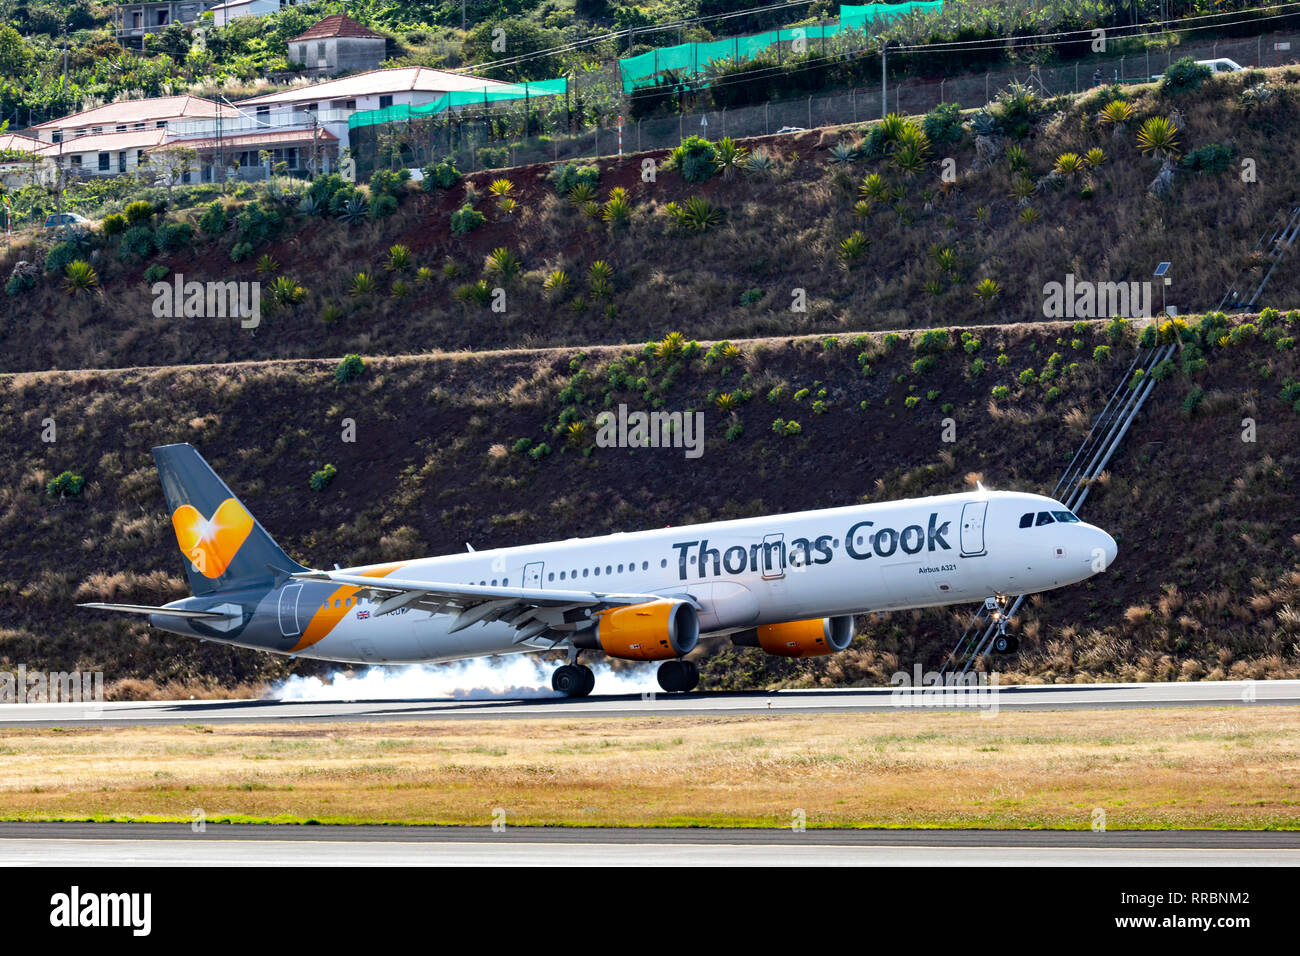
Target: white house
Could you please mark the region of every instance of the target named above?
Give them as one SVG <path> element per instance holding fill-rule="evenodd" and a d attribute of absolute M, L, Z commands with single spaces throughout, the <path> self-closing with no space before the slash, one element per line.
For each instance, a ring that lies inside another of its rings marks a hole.
<path fill-rule="evenodd" d="M 263 16 L 277 12 L 285 7 L 297 5 L 298 0 L 229 0 L 211 8 L 215 27 L 224 27 L 236 19 L 252 16 Z"/>
<path fill-rule="evenodd" d="M 164 129 L 178 121 L 224 116 L 233 119 L 239 116 L 238 110 L 226 105 L 191 95 L 182 95 L 118 101 L 32 126 L 31 131 L 42 142 L 57 144 L 79 137 L 118 133 L 137 132 L 148 129 Z"/>
<path fill-rule="evenodd" d="M 367 28 L 343 14 L 335 14 L 324 18 L 302 33 L 287 40 L 288 60 L 292 63 L 303 64 L 308 72 L 315 75 L 327 75 L 376 69 L 385 58 L 387 42 L 386 37 Z"/>

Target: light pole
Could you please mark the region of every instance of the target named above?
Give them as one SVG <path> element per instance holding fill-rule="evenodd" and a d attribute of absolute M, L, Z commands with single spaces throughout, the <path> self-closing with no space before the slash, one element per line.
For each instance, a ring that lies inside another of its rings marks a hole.
<path fill-rule="evenodd" d="M 881 73 L 882 81 L 881 104 L 881 120 L 885 119 L 887 112 L 887 73 L 886 69 L 887 55 L 887 42 L 883 36 L 877 37 L 881 42 Z"/>

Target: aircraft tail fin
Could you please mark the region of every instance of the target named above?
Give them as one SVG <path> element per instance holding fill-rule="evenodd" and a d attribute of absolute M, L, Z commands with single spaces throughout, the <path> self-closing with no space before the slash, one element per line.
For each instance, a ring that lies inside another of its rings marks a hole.
<path fill-rule="evenodd" d="M 154 447 L 153 452 L 178 545 L 185 558 L 187 576 L 195 596 L 260 585 L 273 586 L 283 575 L 309 570 L 289 557 L 221 480 L 193 446 L 188 443 Z"/>

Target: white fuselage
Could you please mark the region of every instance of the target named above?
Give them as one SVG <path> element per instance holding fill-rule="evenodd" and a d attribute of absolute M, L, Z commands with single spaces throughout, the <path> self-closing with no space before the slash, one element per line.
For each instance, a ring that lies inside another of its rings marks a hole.
<path fill-rule="evenodd" d="M 975 492 L 709 523 L 403 561 L 394 576 L 402 580 L 619 593 L 645 593 L 693 600 L 698 607 L 701 635 L 724 633 L 768 623 L 980 601 L 995 594 L 1028 594 L 1078 582 L 1110 566 L 1117 545 L 1106 531 L 1074 519 L 1041 521 L 1038 515 L 1069 515 L 1062 503 L 1025 492 Z M 384 662 L 444 661 L 477 656 L 551 649 L 549 638 L 517 644 L 515 628 L 503 622 L 477 624 L 449 634 L 452 616 L 411 608 L 376 617 L 373 603 L 361 598 L 318 642 L 300 652 L 301 656 L 343 661 Z M 297 593 L 287 589 L 279 606 L 282 627 L 304 627 L 317 608 L 292 606 Z M 347 570 L 359 575 L 389 566 L 372 565 Z M 1026 514 L 1034 516 L 1028 528 L 1019 526 Z"/>

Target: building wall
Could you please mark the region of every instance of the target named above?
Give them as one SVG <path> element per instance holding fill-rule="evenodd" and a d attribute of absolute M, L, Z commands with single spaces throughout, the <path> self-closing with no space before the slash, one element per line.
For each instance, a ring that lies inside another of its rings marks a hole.
<path fill-rule="evenodd" d="M 304 65 L 308 72 L 322 75 L 373 70 L 383 61 L 386 50 L 386 41 L 381 38 L 368 38 L 336 37 L 317 40 L 302 41 L 289 44 L 289 60 Z"/>

